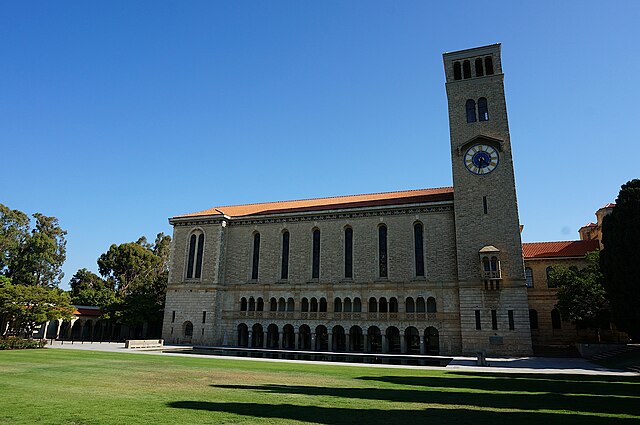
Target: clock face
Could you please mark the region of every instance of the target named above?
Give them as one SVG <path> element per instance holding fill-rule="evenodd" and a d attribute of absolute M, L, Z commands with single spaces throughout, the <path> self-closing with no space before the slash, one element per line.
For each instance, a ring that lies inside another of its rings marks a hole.
<path fill-rule="evenodd" d="M 482 144 L 472 146 L 467 151 L 464 158 L 466 168 L 471 172 L 475 174 L 482 175 L 487 174 L 494 170 L 497 166 L 499 161 L 499 155 L 494 147 Z"/>

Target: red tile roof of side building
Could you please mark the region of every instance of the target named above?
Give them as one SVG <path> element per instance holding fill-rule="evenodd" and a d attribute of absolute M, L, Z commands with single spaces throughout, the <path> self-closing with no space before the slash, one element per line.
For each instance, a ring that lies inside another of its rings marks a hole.
<path fill-rule="evenodd" d="M 601 208 L 613 208 L 617 205 L 614 203 L 609 203 L 604 206 Z"/>
<path fill-rule="evenodd" d="M 453 200 L 453 187 L 448 187 L 378 193 L 298 200 L 214 207 L 203 211 L 173 217 L 173 219 L 217 215 L 223 214 L 231 217 L 235 217 L 316 211 L 322 211 L 338 209 L 398 205 L 430 202 L 447 201 Z"/>
<path fill-rule="evenodd" d="M 599 240 L 579 240 L 577 241 L 565 241 L 545 242 L 523 243 L 523 255 L 525 259 L 569 257 L 583 257 L 589 252 L 599 249 Z"/>

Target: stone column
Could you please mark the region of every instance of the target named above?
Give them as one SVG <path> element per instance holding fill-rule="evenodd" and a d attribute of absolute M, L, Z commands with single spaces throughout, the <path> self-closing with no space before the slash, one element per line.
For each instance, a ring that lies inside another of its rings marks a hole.
<path fill-rule="evenodd" d="M 404 331 L 400 331 L 400 335 L 401 351 L 403 354 L 407 352 L 407 347 L 406 343 L 405 332 Z"/>
<path fill-rule="evenodd" d="M 311 334 L 311 350 L 313 351 L 317 351 L 316 342 L 316 335 L 313 331 Z"/>
<path fill-rule="evenodd" d="M 298 350 L 299 348 L 299 332 L 294 332 L 294 350 Z"/>
<path fill-rule="evenodd" d="M 332 332 L 328 332 L 327 334 L 328 344 L 328 351 L 333 351 L 333 340 L 332 336 L 333 336 Z"/>
<path fill-rule="evenodd" d="M 284 336 L 284 332 L 280 331 L 282 332 L 279 332 L 279 344 L 278 344 L 280 349 L 282 349 L 284 345 L 284 340 L 283 342 Z"/>
<path fill-rule="evenodd" d="M 252 334 L 253 334 L 252 330 L 249 330 L 248 333 L 248 341 L 247 346 L 249 347 L 253 347 L 252 338 Z M 240 341 L 238 341 L 238 345 L 240 345 Z"/>
<path fill-rule="evenodd" d="M 263 348 L 265 348 L 266 349 L 268 345 L 268 333 L 269 332 L 265 331 L 263 333 Z"/>
<path fill-rule="evenodd" d="M 347 352 L 353 351 L 351 350 L 350 341 L 350 335 L 351 334 L 347 333 L 345 335 L 345 348 Z"/>
<path fill-rule="evenodd" d="M 426 352 L 425 344 L 424 335 L 420 335 L 420 352 L 421 354 L 425 354 Z"/>
<path fill-rule="evenodd" d="M 387 353 L 389 352 L 388 341 L 386 333 L 382 334 L 382 349 L 383 353 Z"/>
<path fill-rule="evenodd" d="M 363 335 L 364 341 L 364 347 L 363 345 L 364 352 L 369 352 L 370 350 L 368 338 L 368 333 L 364 333 Z"/>

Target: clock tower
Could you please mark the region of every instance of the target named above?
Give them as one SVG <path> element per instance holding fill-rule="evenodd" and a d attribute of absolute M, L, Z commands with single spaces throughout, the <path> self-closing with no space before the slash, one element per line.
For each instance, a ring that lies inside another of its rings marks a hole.
<path fill-rule="evenodd" d="M 454 190 L 454 203 L 462 349 L 467 354 L 478 352 L 527 355 L 532 353 L 527 299 L 513 165 L 503 81 L 500 43 L 486 46 L 443 54 L 446 77 Z"/>

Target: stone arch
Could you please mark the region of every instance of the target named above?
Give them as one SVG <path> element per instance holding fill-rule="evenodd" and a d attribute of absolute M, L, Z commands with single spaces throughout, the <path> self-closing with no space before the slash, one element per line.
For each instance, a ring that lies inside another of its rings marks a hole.
<path fill-rule="evenodd" d="M 335 325 L 332 330 L 332 351 L 346 351 L 346 340 L 345 331 L 343 327 L 339 325 Z"/>
<path fill-rule="evenodd" d="M 334 300 L 334 312 L 342 312 L 343 310 L 343 306 L 341 298 L 337 297 Z"/>
<path fill-rule="evenodd" d="M 237 327 L 237 345 L 240 347 L 247 347 L 249 343 L 248 336 L 249 332 L 248 331 L 248 327 L 245 323 L 240 323 Z"/>
<path fill-rule="evenodd" d="M 240 301 L 240 311 L 247 311 L 248 309 L 248 305 L 246 297 L 242 297 Z"/>
<path fill-rule="evenodd" d="M 263 327 L 261 324 L 257 323 L 252 326 L 251 345 L 251 347 L 256 348 L 262 348 L 264 344 L 264 332 Z"/>
<path fill-rule="evenodd" d="M 397 313 L 398 311 L 398 303 L 397 298 L 393 297 L 389 299 L 389 312 L 392 313 Z"/>
<path fill-rule="evenodd" d="M 85 340 L 91 340 L 93 336 L 93 321 L 91 320 L 86 320 L 82 329 L 82 339 Z"/>
<path fill-rule="evenodd" d="M 398 328 L 394 326 L 388 326 L 385 332 L 387 343 L 388 353 L 401 353 L 401 346 L 400 333 Z"/>
<path fill-rule="evenodd" d="M 254 297 L 250 297 L 248 303 L 248 311 L 255 311 L 256 309 L 256 305 Z"/>
<path fill-rule="evenodd" d="M 80 320 L 76 320 L 71 329 L 71 339 L 80 339 L 82 334 L 82 321 Z"/>
<path fill-rule="evenodd" d="M 280 297 L 278 301 L 278 310 L 279 312 L 283 312 L 286 311 L 286 301 L 284 297 Z"/>
<path fill-rule="evenodd" d="M 301 312 L 308 312 L 309 310 L 309 300 L 305 297 L 303 297 L 301 301 Z"/>
<path fill-rule="evenodd" d="M 316 298 L 314 297 L 312 297 L 310 301 L 310 312 L 318 312 L 318 302 Z"/>
<path fill-rule="evenodd" d="M 275 297 L 272 297 L 270 300 L 270 311 L 274 312 L 277 311 L 278 307 L 278 303 Z"/>
<path fill-rule="evenodd" d="M 50 322 L 49 326 L 47 330 L 47 335 L 45 335 L 45 338 L 51 339 L 55 339 L 58 335 L 58 330 L 60 326 L 60 322 L 59 320 L 55 320 L 55 321 Z"/>
<path fill-rule="evenodd" d="M 319 303 L 319 311 L 322 312 L 327 312 L 327 302 L 326 298 L 322 297 L 321 296 Z"/>
<path fill-rule="evenodd" d="M 426 308 L 425 301 L 423 297 L 418 297 L 416 301 L 416 312 L 418 313 L 422 313 L 426 312 Z"/>
<path fill-rule="evenodd" d="M 362 327 L 355 325 L 350 328 L 349 333 L 349 347 L 347 347 L 348 351 L 352 351 L 361 352 L 365 350 L 363 345 L 364 341 Z"/>
<path fill-rule="evenodd" d="M 283 335 L 282 348 L 292 350 L 290 349 L 295 349 L 295 332 L 294 327 L 290 324 L 286 324 L 283 328 Z"/>
<path fill-rule="evenodd" d="M 352 312 L 352 303 L 350 298 L 348 297 L 347 296 L 344 300 L 343 307 L 343 311 L 348 313 Z"/>
<path fill-rule="evenodd" d="M 367 331 L 368 340 L 369 346 L 367 351 L 374 352 L 382 352 L 382 337 L 380 329 L 376 326 L 370 326 Z"/>
<path fill-rule="evenodd" d="M 360 312 L 362 311 L 362 307 L 361 300 L 359 297 L 355 297 L 353 301 L 353 312 Z"/>
<path fill-rule="evenodd" d="M 439 334 L 438 330 L 434 327 L 428 327 L 425 331 L 424 336 L 425 344 L 425 348 L 426 354 L 438 355 L 440 351 L 439 342 Z"/>
<path fill-rule="evenodd" d="M 287 312 L 293 312 L 295 309 L 295 302 L 293 298 L 291 297 L 290 296 L 287 300 L 287 304 L 286 309 Z"/>
<path fill-rule="evenodd" d="M 437 308 L 436 301 L 434 297 L 430 297 L 427 299 L 426 308 L 428 313 L 433 313 L 437 312 Z"/>
<path fill-rule="evenodd" d="M 408 354 L 420 354 L 420 337 L 418 329 L 412 326 L 406 328 L 405 333 L 405 343 L 406 349 Z"/>
<path fill-rule="evenodd" d="M 311 330 L 309 326 L 304 324 L 299 327 L 299 349 L 304 350 L 312 350 L 311 341 Z"/>
<path fill-rule="evenodd" d="M 258 297 L 257 300 L 256 311 L 263 311 L 264 309 L 264 302 L 262 297 Z"/>
<path fill-rule="evenodd" d="M 405 311 L 408 313 L 414 313 L 415 311 L 415 305 L 414 301 L 412 297 L 407 297 L 405 303 Z"/>
<path fill-rule="evenodd" d="M 388 311 L 388 303 L 386 297 L 381 297 L 379 300 L 379 301 L 378 311 L 381 313 L 387 313 Z"/>
<path fill-rule="evenodd" d="M 194 330 L 192 322 L 188 321 L 187 321 L 183 323 L 183 335 L 185 342 L 190 342 L 193 336 L 193 330 Z"/>
<path fill-rule="evenodd" d="M 267 348 L 275 349 L 273 348 L 279 348 L 279 330 L 277 325 L 272 323 L 267 328 Z"/>
<path fill-rule="evenodd" d="M 328 350 L 328 335 L 327 328 L 323 325 L 318 325 L 315 329 L 315 351 L 324 351 Z"/>
<path fill-rule="evenodd" d="M 378 306 L 376 298 L 372 297 L 369 300 L 369 306 L 368 311 L 371 313 L 376 313 L 378 310 Z"/>

